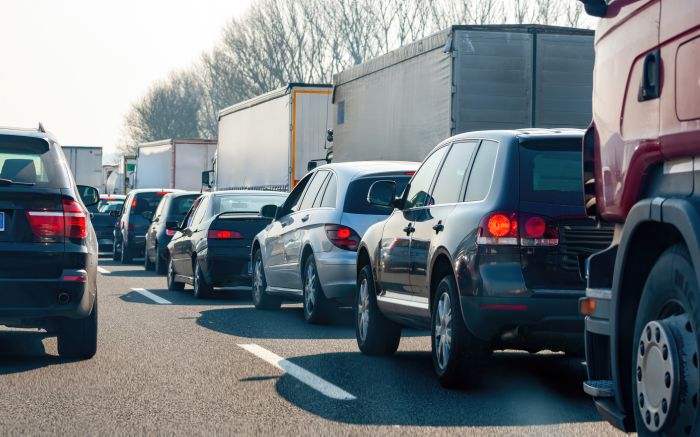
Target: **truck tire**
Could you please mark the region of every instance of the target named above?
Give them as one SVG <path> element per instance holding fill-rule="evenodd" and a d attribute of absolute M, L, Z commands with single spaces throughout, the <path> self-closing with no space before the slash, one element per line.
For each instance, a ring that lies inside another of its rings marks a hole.
<path fill-rule="evenodd" d="M 183 291 L 185 287 L 184 283 L 176 281 L 176 275 L 172 259 L 170 259 L 168 264 L 167 279 L 167 287 L 169 291 Z"/>
<path fill-rule="evenodd" d="M 485 361 L 490 354 L 490 350 L 486 343 L 472 335 L 468 330 L 463 319 L 456 283 L 453 274 L 447 274 L 438 284 L 433 301 L 431 315 L 431 352 L 434 370 L 441 385 L 446 388 L 457 388 L 465 385 L 472 386 L 478 381 Z"/>
<path fill-rule="evenodd" d="M 196 299 L 205 299 L 211 296 L 213 289 L 211 285 L 207 283 L 203 270 L 200 265 L 199 262 L 195 261 L 195 265 L 193 285 L 193 294 Z"/>
<path fill-rule="evenodd" d="M 319 277 L 314 255 L 310 253 L 305 262 L 302 278 L 303 282 L 303 311 L 306 322 L 312 324 L 319 324 L 326 323 L 331 320 L 335 309 L 334 302 L 326 298 Z"/>
<path fill-rule="evenodd" d="M 281 306 L 282 300 L 279 296 L 272 296 L 268 294 L 266 290 L 267 286 L 262 259 L 262 254 L 260 249 L 256 249 L 253 258 L 252 289 L 252 299 L 256 309 L 267 310 L 273 310 L 277 309 Z"/>
<path fill-rule="evenodd" d="M 687 248 L 681 243 L 668 249 L 661 255 L 652 268 L 643 289 L 637 313 L 633 338 L 631 378 L 634 416 L 637 431 L 640 436 L 660 436 L 697 435 L 700 430 L 700 416 L 698 409 L 698 393 L 700 389 L 700 372 L 698 366 L 700 315 L 700 293 L 694 268 Z"/>
<path fill-rule="evenodd" d="M 58 322 L 57 342 L 57 346 L 59 357 L 66 359 L 90 359 L 96 354 L 97 346 L 98 312 L 98 302 L 96 297 L 91 313 L 88 317 L 81 319 L 63 319 Z"/>
<path fill-rule="evenodd" d="M 357 344 L 362 353 L 368 355 L 385 356 L 394 354 L 398 348 L 401 337 L 401 326 L 386 318 L 381 312 L 377 304 L 375 286 L 370 265 L 365 265 L 361 270 L 358 277 L 353 308 Z"/>

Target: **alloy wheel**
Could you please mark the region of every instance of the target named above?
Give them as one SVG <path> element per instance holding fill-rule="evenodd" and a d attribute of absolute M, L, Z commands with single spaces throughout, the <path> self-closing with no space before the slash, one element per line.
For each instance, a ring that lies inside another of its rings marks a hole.
<path fill-rule="evenodd" d="M 437 361 L 440 369 L 445 369 L 449 362 L 451 350 L 452 334 L 452 312 L 450 295 L 446 292 L 443 292 L 438 303 L 437 310 L 437 316 L 435 322 L 435 336 L 434 341 Z"/>
<path fill-rule="evenodd" d="M 316 272 L 313 263 L 310 263 L 307 268 L 306 277 L 305 292 L 304 297 L 305 301 L 305 305 L 307 309 L 307 314 L 313 314 L 315 309 L 316 301 Z"/>
<path fill-rule="evenodd" d="M 258 303 L 261 301 L 263 283 L 262 272 L 262 262 L 261 258 L 257 258 L 254 265 L 253 280 L 253 291 L 255 299 Z"/>
<path fill-rule="evenodd" d="M 358 316 L 359 320 L 358 326 L 359 330 L 360 340 L 365 341 L 367 335 L 370 315 L 369 312 L 369 302 L 368 283 L 366 278 L 363 278 L 360 285 L 359 294 Z"/>

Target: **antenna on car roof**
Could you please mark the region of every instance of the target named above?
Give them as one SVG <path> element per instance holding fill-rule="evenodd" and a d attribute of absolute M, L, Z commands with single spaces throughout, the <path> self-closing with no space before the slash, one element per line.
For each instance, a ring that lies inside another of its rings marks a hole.
<path fill-rule="evenodd" d="M 42 123 L 40 122 L 39 121 L 38 130 L 38 131 L 42 133 L 46 133 L 46 131 Z"/>

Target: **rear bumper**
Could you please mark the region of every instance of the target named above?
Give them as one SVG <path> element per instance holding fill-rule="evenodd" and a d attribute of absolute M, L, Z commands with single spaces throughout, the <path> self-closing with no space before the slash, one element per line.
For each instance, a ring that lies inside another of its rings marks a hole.
<path fill-rule="evenodd" d="M 249 252 L 250 249 L 245 248 L 237 248 L 226 251 L 209 252 L 204 256 L 200 255 L 205 278 L 209 284 L 216 287 L 231 286 L 251 286 L 251 268 Z"/>
<path fill-rule="evenodd" d="M 21 327 L 44 327 L 44 320 L 56 317 L 64 317 L 78 319 L 86 317 L 91 313 L 95 296 L 90 290 L 90 279 L 86 282 L 64 281 L 63 278 L 73 276 L 86 276 L 86 272 L 82 270 L 64 270 L 60 278 L 48 279 L 0 279 L 0 324 Z"/>
<path fill-rule="evenodd" d="M 343 251 L 334 251 L 329 252 L 314 254 L 317 269 L 322 288 L 326 297 L 333 299 L 352 297 L 356 286 L 356 252 L 341 250 Z"/>

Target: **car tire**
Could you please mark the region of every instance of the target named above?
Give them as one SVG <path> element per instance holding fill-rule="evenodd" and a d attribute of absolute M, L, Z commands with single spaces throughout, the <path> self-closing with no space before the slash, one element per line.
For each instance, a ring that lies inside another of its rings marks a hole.
<path fill-rule="evenodd" d="M 155 251 L 156 255 L 155 264 L 155 272 L 160 275 L 165 275 L 167 274 L 168 264 L 168 260 L 164 259 L 161 255 L 159 250 L 157 246 L 156 245 Z"/>
<path fill-rule="evenodd" d="M 185 287 L 185 284 L 181 282 L 177 282 L 175 277 L 176 275 L 172 259 L 170 259 L 168 265 L 168 270 L 166 274 L 167 280 L 167 287 L 169 291 L 183 291 Z"/>
<path fill-rule="evenodd" d="M 121 246 L 121 263 L 124 264 L 129 264 L 133 262 L 133 255 L 130 248 L 129 248 L 125 242 L 123 242 Z"/>
<path fill-rule="evenodd" d="M 401 326 L 386 318 L 381 312 L 377 304 L 375 285 L 370 265 L 365 265 L 361 270 L 358 277 L 353 307 L 354 321 L 357 344 L 362 353 L 368 355 L 384 356 L 394 354 L 398 348 L 401 337 Z"/>
<path fill-rule="evenodd" d="M 203 270 L 200 265 L 199 262 L 195 261 L 195 265 L 193 285 L 193 294 L 195 298 L 200 299 L 205 299 L 211 296 L 213 289 L 211 285 L 207 283 Z"/>
<path fill-rule="evenodd" d="M 700 377 L 698 358 L 700 347 L 700 303 L 697 298 L 700 292 L 691 257 L 686 247 L 681 244 L 667 249 L 654 264 L 644 285 L 636 317 L 631 355 L 631 368 L 632 406 L 637 433 L 641 436 L 699 435 L 700 427 L 700 415 L 698 411 L 698 393 L 700 389 Z"/>
<path fill-rule="evenodd" d="M 320 324 L 329 322 L 332 318 L 335 308 L 334 302 L 326 298 L 319 277 L 314 255 L 310 254 L 305 260 L 302 278 L 303 282 L 303 311 L 306 322 L 312 324 Z"/>
<path fill-rule="evenodd" d="M 144 269 L 147 271 L 154 271 L 155 269 L 155 263 L 150 260 L 147 249 L 146 248 L 144 255 Z"/>
<path fill-rule="evenodd" d="M 273 310 L 281 308 L 282 299 L 278 296 L 272 296 L 268 294 L 266 290 L 267 286 L 262 257 L 262 253 L 260 249 L 256 249 L 253 258 L 252 287 L 252 299 L 256 309 L 265 310 Z"/>
<path fill-rule="evenodd" d="M 58 322 L 57 343 L 58 354 L 61 358 L 68 359 L 77 359 L 82 360 L 91 358 L 96 354 L 97 346 L 98 312 L 98 302 L 96 297 L 91 313 L 88 317 L 81 319 L 63 319 Z"/>
<path fill-rule="evenodd" d="M 487 343 L 473 336 L 468 330 L 463 319 L 454 275 L 448 274 L 439 282 L 434 296 L 431 314 L 431 353 L 434 370 L 441 385 L 446 388 L 454 388 L 473 385 L 478 381 L 483 367 L 484 362 L 490 353 Z"/>
<path fill-rule="evenodd" d="M 117 251 L 118 246 L 118 242 L 115 238 L 112 249 L 112 260 L 117 262 L 121 260 L 121 256 L 118 250 Z"/>

